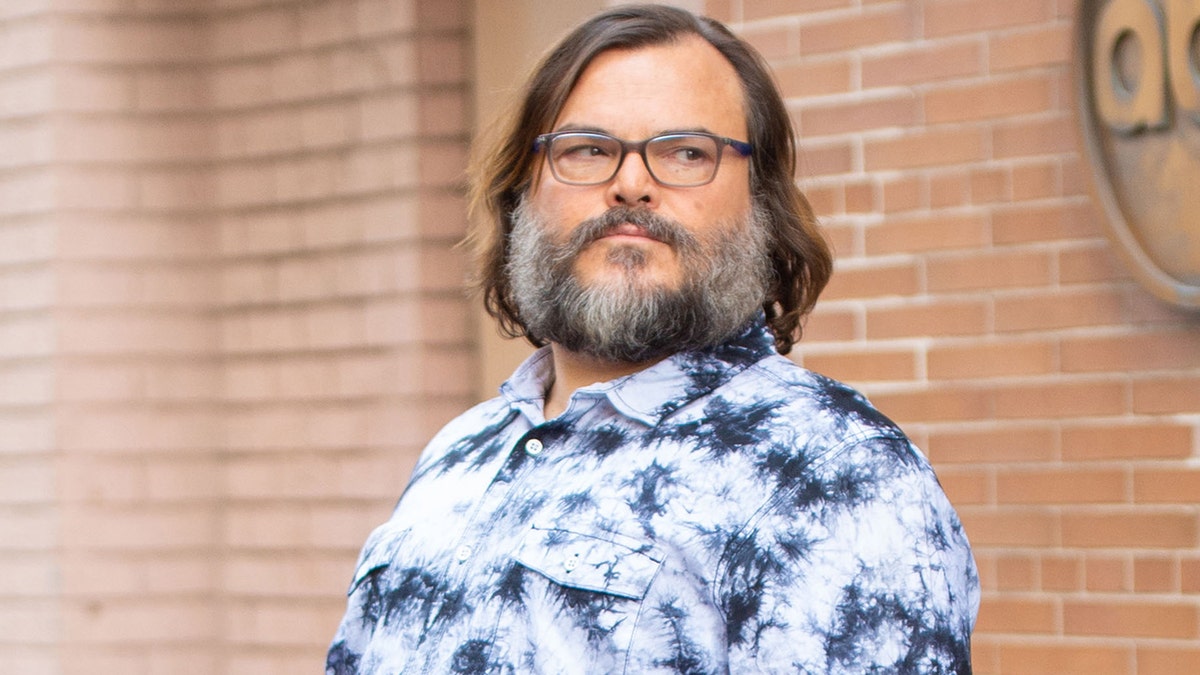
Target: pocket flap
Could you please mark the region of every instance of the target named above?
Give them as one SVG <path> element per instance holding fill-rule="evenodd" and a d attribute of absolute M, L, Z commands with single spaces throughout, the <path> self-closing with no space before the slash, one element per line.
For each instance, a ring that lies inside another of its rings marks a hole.
<path fill-rule="evenodd" d="M 619 537 L 610 534 L 592 535 L 556 528 L 543 528 L 535 525 L 525 535 L 516 556 L 517 561 L 524 566 L 543 575 L 562 586 L 609 594 L 632 599 L 642 599 L 661 563 L 662 557 L 650 546 L 631 541 L 616 541 Z"/>
<path fill-rule="evenodd" d="M 394 547 L 390 540 L 393 535 L 387 524 L 379 525 L 368 537 L 358 560 L 348 594 L 353 594 L 366 577 L 376 570 L 388 567 L 392 561 Z"/>

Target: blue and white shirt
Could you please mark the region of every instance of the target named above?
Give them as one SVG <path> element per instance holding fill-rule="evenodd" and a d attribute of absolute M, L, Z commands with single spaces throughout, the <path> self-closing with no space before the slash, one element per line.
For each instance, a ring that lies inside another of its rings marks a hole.
<path fill-rule="evenodd" d="M 445 427 L 427 446 L 392 517 L 369 536 L 353 577 L 348 609 L 328 654 L 326 674 L 849 673 L 970 673 L 970 636 L 979 602 L 978 576 L 964 531 L 927 461 L 898 428 L 856 392 L 780 357 L 760 319 L 735 339 L 712 350 L 678 354 L 636 374 L 576 391 L 565 413 L 548 422 L 542 415 L 543 394 L 553 374 L 549 350 L 534 353 L 502 387 L 500 396 L 468 411 Z"/>

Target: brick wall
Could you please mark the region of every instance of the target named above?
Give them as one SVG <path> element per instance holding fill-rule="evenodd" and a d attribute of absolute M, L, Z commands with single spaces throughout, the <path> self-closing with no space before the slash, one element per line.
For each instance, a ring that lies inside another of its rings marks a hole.
<path fill-rule="evenodd" d="M 1200 317 L 1152 300 L 1115 258 L 1090 193 L 1075 127 L 1072 69 L 1073 0 L 757 1 L 709 0 L 708 13 L 731 23 L 769 57 L 787 94 L 805 157 L 800 178 L 838 250 L 837 273 L 809 325 L 798 356 L 805 365 L 859 385 L 926 448 L 973 541 L 985 592 L 974 645 L 976 672 L 1014 674 L 1185 673 L 1200 670 L 1200 477 L 1196 467 L 1200 413 Z"/>
<path fill-rule="evenodd" d="M 342 610 L 352 563 L 370 527 L 386 517 L 422 444 L 446 419 L 471 403 L 473 360 L 460 252 L 451 249 L 465 228 L 461 178 L 467 139 L 468 3 L 448 0 L 206 0 L 20 0 L 0 3 L 0 663 L 18 673 L 289 673 L 317 671 Z"/>
<path fill-rule="evenodd" d="M 225 629 L 229 673 L 310 672 L 320 661 L 345 606 L 345 590 L 357 553 L 371 527 L 385 520 L 421 447 L 444 422 L 471 403 L 472 355 L 460 251 L 451 249 L 465 231 L 461 184 L 468 138 L 466 2 L 361 0 L 353 2 L 278 2 L 214 11 L 210 88 L 216 110 L 215 183 L 221 260 L 224 450 Z"/>
<path fill-rule="evenodd" d="M 0 660 L 30 673 L 48 672 L 54 661 L 53 645 L 61 619 L 56 586 L 59 507 L 55 499 L 53 399 L 55 370 L 53 357 L 54 265 L 53 177 L 44 169 L 52 150 L 51 114 L 54 106 L 50 61 L 52 38 L 47 23 L 31 8 L 20 8 L 0 3 Z"/>
<path fill-rule="evenodd" d="M 0 2 L 0 663 L 17 673 L 291 673 L 318 670 L 356 553 L 370 527 L 386 517 L 425 438 L 471 401 L 476 358 L 455 243 L 464 229 L 461 176 L 469 130 L 469 0 L 18 0 Z M 1179 673 L 1200 670 L 1200 474 L 1195 470 L 1200 402 L 1200 318 L 1150 299 L 1115 258 L 1091 198 L 1075 131 L 1071 83 L 1073 0 L 709 0 L 705 8 L 757 44 L 775 67 L 802 139 L 802 181 L 839 252 L 838 270 L 796 355 L 805 365 L 861 386 L 928 451 L 976 546 L 985 592 L 975 644 L 978 673 Z"/>

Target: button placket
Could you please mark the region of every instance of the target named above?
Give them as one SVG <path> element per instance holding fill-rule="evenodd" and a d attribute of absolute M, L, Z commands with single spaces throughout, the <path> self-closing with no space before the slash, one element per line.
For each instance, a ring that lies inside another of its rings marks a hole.
<path fill-rule="evenodd" d="M 471 546 L 465 544 L 458 547 L 455 553 L 455 558 L 460 564 L 465 562 L 473 555 L 473 550 Z"/>

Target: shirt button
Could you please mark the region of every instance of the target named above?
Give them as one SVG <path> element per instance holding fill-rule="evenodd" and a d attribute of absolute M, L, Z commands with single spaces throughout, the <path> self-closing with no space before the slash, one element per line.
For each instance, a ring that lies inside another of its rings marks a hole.
<path fill-rule="evenodd" d="M 567 572 L 571 572 L 578 566 L 579 558 L 578 554 L 567 558 L 564 562 L 564 567 Z"/>
<path fill-rule="evenodd" d="M 457 561 L 461 563 L 464 562 L 471 557 L 473 550 L 469 545 L 462 545 L 456 550 L 455 555 Z"/>
<path fill-rule="evenodd" d="M 541 454 L 544 448 L 543 442 L 536 438 L 530 438 L 525 444 L 524 449 L 527 454 L 535 457 Z"/>

